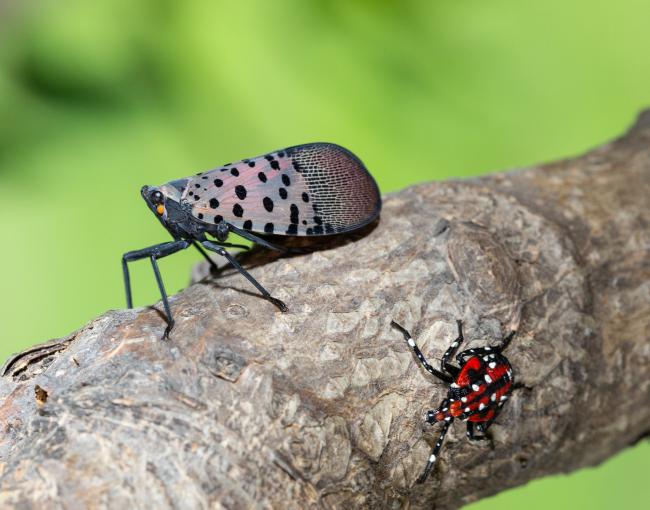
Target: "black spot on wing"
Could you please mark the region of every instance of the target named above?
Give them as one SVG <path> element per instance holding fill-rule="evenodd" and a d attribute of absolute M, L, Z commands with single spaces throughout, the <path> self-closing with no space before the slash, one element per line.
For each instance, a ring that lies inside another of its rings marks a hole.
<path fill-rule="evenodd" d="M 237 217 L 241 218 L 243 216 L 244 212 L 244 210 L 241 205 L 237 203 L 237 204 L 234 205 L 232 210 L 234 215 Z"/>
<path fill-rule="evenodd" d="M 219 202 L 216 198 L 212 198 L 211 200 L 210 198 L 209 204 L 212 209 L 215 209 L 219 207 Z"/>
<path fill-rule="evenodd" d="M 269 197 L 264 197 L 263 201 L 263 205 L 266 210 L 266 211 L 271 212 L 273 211 L 274 205 L 273 200 Z"/>
<path fill-rule="evenodd" d="M 269 222 L 270 223 L 266 223 L 264 227 L 264 232 L 270 234 L 272 234 L 274 230 L 274 224 Z"/>
<path fill-rule="evenodd" d="M 251 230 L 253 226 L 251 219 L 247 220 L 243 223 L 243 229 L 247 230 Z"/>
<path fill-rule="evenodd" d="M 235 193 L 240 200 L 244 200 L 246 197 L 247 193 L 246 188 L 242 185 L 237 185 L 235 188 Z"/>
<path fill-rule="evenodd" d="M 299 222 L 299 210 L 296 204 L 291 204 L 290 209 L 290 220 L 291 224 L 298 224 Z"/>
<path fill-rule="evenodd" d="M 287 191 L 286 189 L 281 187 L 278 191 L 281 198 L 282 199 L 287 199 L 288 195 Z"/>
<path fill-rule="evenodd" d="M 258 175 L 259 180 L 263 183 L 265 183 L 267 182 L 267 178 L 264 172 L 259 172 Z"/>
<path fill-rule="evenodd" d="M 287 236 L 288 235 L 297 235 L 298 230 L 297 229 L 297 225 L 293 224 L 290 224 L 286 231 Z"/>

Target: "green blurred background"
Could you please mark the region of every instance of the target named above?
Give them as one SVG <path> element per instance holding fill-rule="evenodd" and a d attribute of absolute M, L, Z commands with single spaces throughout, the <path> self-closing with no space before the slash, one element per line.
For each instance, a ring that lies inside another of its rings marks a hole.
<path fill-rule="evenodd" d="M 361 156 L 386 193 L 419 181 L 473 175 L 575 155 L 620 134 L 650 101 L 650 4 L 647 0 L 522 2 L 514 0 L 376 0 L 232 0 L 144 0 L 0 0 L 0 283 L 1 358 L 31 344 L 66 334 L 107 309 L 124 306 L 119 259 L 122 253 L 168 239 L 139 196 L 141 184 L 156 184 L 287 145 L 319 140 L 339 142 Z M 596 468 L 539 481 L 467 507 L 474 509 L 608 509 L 618 506 L 650 506 L 650 447 L 646 441 Z M 195 254 L 189 251 L 161 261 L 168 288 L 174 292 L 186 285 Z M 159 298 L 147 263 L 134 265 L 135 302 L 142 306 Z"/>

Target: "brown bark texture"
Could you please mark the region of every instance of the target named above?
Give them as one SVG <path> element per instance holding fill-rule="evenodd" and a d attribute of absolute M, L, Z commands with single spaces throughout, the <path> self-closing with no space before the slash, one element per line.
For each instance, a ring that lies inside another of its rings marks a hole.
<path fill-rule="evenodd" d="M 286 314 L 258 296 L 243 278 L 229 270 L 210 276 L 204 263 L 194 270 L 194 283 L 170 299 L 177 322 L 169 340 L 160 340 L 166 325 L 159 307 L 110 311 L 65 338 L 39 345 L 9 359 L 0 374 L 0 507 L 5 508 L 271 508 L 294 509 L 339 508 L 454 508 L 539 477 L 597 464 L 650 433 L 650 212 L 650 112 L 645 112 L 625 136 L 576 159 L 468 180 L 424 183 L 386 196 L 380 222 L 361 235 L 338 240 L 306 255 L 278 257 L 260 249 L 242 257 L 255 277 L 291 308 Z M 494 344 L 513 327 L 519 331 L 506 353 L 524 389 L 516 390 L 491 429 L 494 444 L 468 442 L 463 422 L 453 423 L 431 477 L 424 485 L 416 485 L 440 426 L 424 425 L 424 413 L 445 398 L 448 387 L 422 370 L 401 335 L 389 326 L 393 318 L 409 329 L 427 357 L 438 360 L 455 336 L 456 318 L 465 321 L 465 348 Z"/>

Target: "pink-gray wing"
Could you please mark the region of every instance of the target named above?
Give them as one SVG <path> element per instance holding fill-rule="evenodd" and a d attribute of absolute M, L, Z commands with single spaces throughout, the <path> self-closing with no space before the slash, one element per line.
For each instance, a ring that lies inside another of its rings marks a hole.
<path fill-rule="evenodd" d="M 233 163 L 189 178 L 180 201 L 190 203 L 193 216 L 206 223 L 215 224 L 223 221 L 245 230 L 267 234 L 308 236 L 342 233 L 357 229 L 373 221 L 381 210 L 381 200 L 377 184 L 359 159 L 345 148 L 330 143 L 312 143 L 276 151 L 262 156 Z"/>

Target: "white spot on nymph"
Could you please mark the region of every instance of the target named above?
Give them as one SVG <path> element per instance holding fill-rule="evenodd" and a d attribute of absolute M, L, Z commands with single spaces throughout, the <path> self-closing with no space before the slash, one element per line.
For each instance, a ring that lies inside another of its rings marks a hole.
<path fill-rule="evenodd" d="M 489 347 L 485 347 L 486 352 L 487 351 L 490 351 L 491 349 L 491 347 L 487 346 Z"/>
<path fill-rule="evenodd" d="M 461 402 L 466 403 L 467 401 L 467 397 L 463 396 L 462 398 L 461 396 Z"/>
<path fill-rule="evenodd" d="M 451 346 L 453 348 L 459 347 L 458 346 L 458 342 L 453 342 Z"/>
<path fill-rule="evenodd" d="M 484 355 L 483 360 L 487 362 L 489 358 L 487 357 L 489 356 L 485 356 Z"/>
<path fill-rule="evenodd" d="M 493 393 L 490 398 L 492 402 L 496 401 L 496 395 L 497 394 Z"/>
<path fill-rule="evenodd" d="M 482 403 L 480 403 L 479 408 L 478 407 L 479 411 L 483 410 L 486 406 Z"/>
<path fill-rule="evenodd" d="M 510 376 L 512 376 L 512 370 L 507 370 L 507 374 Z"/>
<path fill-rule="evenodd" d="M 490 362 L 488 366 L 490 367 L 488 368 L 494 369 L 496 366 L 496 362 Z"/>
<path fill-rule="evenodd" d="M 489 357 L 493 359 L 495 358 L 495 354 L 490 354 Z"/>
<path fill-rule="evenodd" d="M 452 388 L 459 388 L 459 385 L 455 383 L 453 383 L 449 386 Z"/>
<path fill-rule="evenodd" d="M 504 395 L 500 397 L 500 401 L 504 401 L 508 399 L 509 398 L 505 395 Z"/>
<path fill-rule="evenodd" d="M 464 411 L 465 413 L 469 413 L 471 411 L 469 407 L 466 407 Z"/>
<path fill-rule="evenodd" d="M 485 374 L 484 378 L 485 380 L 488 384 L 492 382 L 492 380 L 490 376 L 488 375 L 490 374 Z"/>
<path fill-rule="evenodd" d="M 416 346 L 415 341 L 411 338 L 410 337 L 407 341 L 409 346 L 414 347 Z"/>
<path fill-rule="evenodd" d="M 480 388 L 481 387 L 477 384 L 473 384 L 472 387 L 473 391 L 478 391 Z"/>
<path fill-rule="evenodd" d="M 429 459 L 429 462 L 435 462 L 436 458 L 437 457 L 433 454 L 432 454 Z"/>
<path fill-rule="evenodd" d="M 447 421 L 447 422 L 451 420 L 451 418 L 452 417 L 449 416 L 445 417 L 445 421 Z"/>
<path fill-rule="evenodd" d="M 442 412 L 447 412 L 448 410 L 448 408 L 446 407 L 442 409 Z"/>
<path fill-rule="evenodd" d="M 454 402 L 456 400 L 452 398 L 448 400 L 451 402 Z"/>

